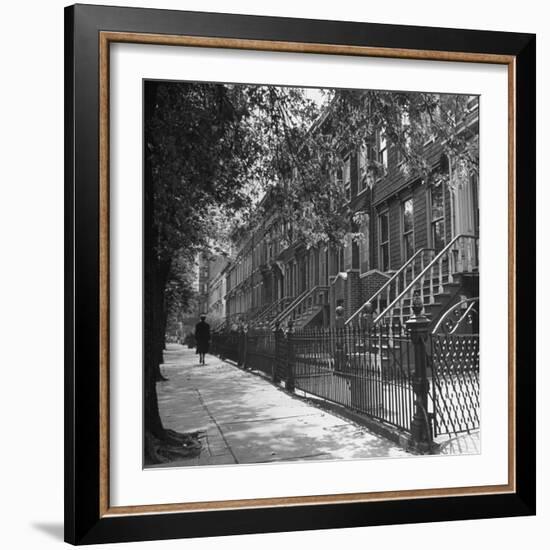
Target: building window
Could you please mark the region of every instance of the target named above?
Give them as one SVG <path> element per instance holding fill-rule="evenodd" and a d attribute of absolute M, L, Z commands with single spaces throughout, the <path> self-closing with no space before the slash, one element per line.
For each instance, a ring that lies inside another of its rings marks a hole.
<path fill-rule="evenodd" d="M 342 189 L 344 192 L 346 200 L 349 201 L 351 198 L 351 155 L 347 155 L 344 159 L 340 160 L 335 168 L 331 172 L 331 177 L 335 184 L 337 189 Z"/>
<path fill-rule="evenodd" d="M 437 252 L 441 251 L 445 245 L 444 211 L 444 203 L 443 186 L 440 179 L 431 186 L 430 193 L 430 214 L 431 220 L 430 227 L 431 245 L 435 250 Z"/>
<path fill-rule="evenodd" d="M 374 181 L 373 175 L 371 170 L 369 170 L 369 162 L 375 159 L 375 150 L 371 144 L 363 144 L 358 153 L 358 191 L 360 192 L 367 188 L 372 188 Z"/>
<path fill-rule="evenodd" d="M 368 148 L 366 145 L 362 145 L 359 150 L 358 157 L 358 175 L 359 173 L 358 182 L 358 190 L 361 191 L 367 187 L 368 163 Z"/>
<path fill-rule="evenodd" d="M 403 110 L 400 117 L 400 129 L 402 133 L 402 146 L 407 153 L 411 146 L 410 124 L 409 113 Z M 405 159 L 405 155 L 403 151 L 397 145 L 397 155 L 396 153 L 398 163 L 402 163 Z"/>
<path fill-rule="evenodd" d="M 341 271 L 347 271 L 353 268 L 353 250 L 355 244 L 352 239 L 352 235 L 348 233 L 345 237 L 345 241 L 343 249 L 344 253 L 344 257 L 343 268 Z"/>
<path fill-rule="evenodd" d="M 334 173 L 335 175 L 336 184 L 338 188 L 342 188 L 343 186 L 343 181 L 344 177 L 343 172 L 343 167 L 339 166 Z"/>
<path fill-rule="evenodd" d="M 379 214 L 379 262 L 380 270 L 384 272 L 390 270 L 389 243 L 389 216 L 388 211 Z"/>
<path fill-rule="evenodd" d="M 388 167 L 388 154 L 387 141 L 385 135 L 384 130 L 381 130 L 379 134 L 378 160 L 378 161 L 383 167 L 386 171 Z"/>
<path fill-rule="evenodd" d="M 475 234 L 479 236 L 479 226 L 480 222 L 479 213 L 479 201 L 478 192 L 479 194 L 478 185 L 478 176 L 474 174 L 471 181 L 472 183 L 473 200 L 474 212 L 474 222 Z"/>
<path fill-rule="evenodd" d="M 345 271 L 344 263 L 345 261 L 345 250 L 344 245 L 340 245 L 337 250 L 336 255 L 336 274 Z"/>
<path fill-rule="evenodd" d="M 360 267 L 361 273 L 366 273 L 369 269 L 369 218 L 368 214 L 363 214 L 361 224 L 359 230 L 360 234 L 359 245 L 359 249 Z"/>
<path fill-rule="evenodd" d="M 341 182 L 344 188 L 345 196 L 348 201 L 351 199 L 351 157 L 349 154 L 343 161 L 343 168 L 341 171 L 342 176 L 341 177 Z"/>
<path fill-rule="evenodd" d="M 414 253 L 414 218 L 413 199 L 410 198 L 402 202 L 402 257 L 403 261 L 407 261 Z"/>

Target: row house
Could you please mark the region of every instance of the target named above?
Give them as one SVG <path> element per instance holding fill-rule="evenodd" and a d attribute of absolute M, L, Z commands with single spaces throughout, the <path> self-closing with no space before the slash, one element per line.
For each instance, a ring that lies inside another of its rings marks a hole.
<path fill-rule="evenodd" d="M 478 176 L 445 156 L 442 143 L 433 139 L 425 142 L 425 157 L 435 176 L 428 182 L 403 170 L 403 161 L 397 148 L 377 133 L 369 146 L 343 153 L 341 165 L 334 171 L 334 177 L 344 187 L 350 210 L 350 231 L 342 245 L 321 244 L 307 248 L 301 243 L 292 241 L 292 228 L 270 204 L 270 192 L 265 195 L 261 206 L 268 214 L 256 229 L 240 239 L 235 248 L 234 259 L 225 266 L 226 294 L 226 317 L 258 326 L 272 326 L 292 320 L 297 328 L 315 325 L 332 326 L 336 321 L 335 311 L 340 307 L 346 322 L 359 322 L 366 313 L 379 321 L 404 322 L 408 316 L 414 293 L 419 294 L 425 306 L 425 312 L 434 324 L 456 302 L 475 298 L 478 294 L 477 242 L 479 229 Z M 477 131 L 478 117 L 478 97 L 469 100 L 467 124 Z M 380 168 L 375 174 L 366 167 L 374 160 Z"/>
<path fill-rule="evenodd" d="M 209 259 L 207 253 L 199 253 L 197 261 L 198 270 L 196 284 L 198 314 L 204 313 L 208 310 L 209 288 L 208 289 L 209 281 Z"/>
<path fill-rule="evenodd" d="M 215 327 L 225 321 L 226 313 L 226 279 L 225 270 L 228 264 L 228 260 L 225 256 L 219 255 L 209 260 L 208 275 L 208 291 L 206 312 L 212 326 Z"/>

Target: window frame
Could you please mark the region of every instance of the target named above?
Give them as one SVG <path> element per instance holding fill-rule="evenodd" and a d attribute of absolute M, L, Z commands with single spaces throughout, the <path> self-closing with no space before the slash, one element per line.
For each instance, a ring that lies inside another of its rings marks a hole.
<path fill-rule="evenodd" d="M 435 245 L 434 230 L 435 225 L 441 222 L 443 227 L 443 245 L 441 250 L 447 245 L 446 230 L 445 207 L 445 191 L 443 179 L 439 178 L 428 187 L 428 217 L 429 230 L 428 234 L 430 247 L 435 250 L 436 254 L 440 252 Z M 442 214 L 436 219 L 434 219 L 433 212 L 434 211 L 433 204 L 433 189 L 439 185 L 441 186 L 442 204 Z"/>
<path fill-rule="evenodd" d="M 382 135 L 386 133 L 384 128 L 380 128 L 377 133 L 377 160 L 383 167 L 386 172 L 388 171 L 389 154 L 388 147 L 388 141 L 386 137 Z M 382 148 L 382 142 L 385 145 Z"/>
<path fill-rule="evenodd" d="M 344 190 L 345 197 L 348 202 L 351 201 L 352 196 L 351 195 L 351 153 L 348 153 L 342 157 L 342 166 L 341 168 L 342 172 L 342 176 L 341 183 Z"/>
<path fill-rule="evenodd" d="M 400 115 L 400 119 L 399 124 L 402 131 L 406 127 L 410 127 L 410 115 L 408 111 L 403 111 Z M 395 147 L 397 166 L 400 167 L 404 164 L 405 158 L 401 150 L 396 143 Z M 410 134 L 408 134 L 405 139 L 405 144 L 407 148 L 410 148 L 411 138 Z"/>
<path fill-rule="evenodd" d="M 363 214 L 366 218 L 362 220 L 362 222 L 357 230 L 362 234 L 361 240 L 358 244 L 359 272 L 361 276 L 366 273 L 370 270 L 371 265 L 370 256 L 370 233 L 371 229 L 370 224 L 370 215 L 367 213 Z M 363 256 L 366 256 L 366 268 L 367 269 L 363 270 Z"/>
<path fill-rule="evenodd" d="M 391 270 L 391 265 L 390 244 L 391 240 L 390 229 L 390 225 L 389 208 L 386 207 L 378 212 L 378 266 L 380 271 L 386 272 Z M 386 216 L 387 222 L 387 240 L 382 242 L 382 220 L 383 216 Z M 383 256 L 382 250 L 384 246 L 387 246 L 387 251 L 388 265 L 384 267 Z"/>
<path fill-rule="evenodd" d="M 401 254 L 402 263 L 404 263 L 410 259 L 415 253 L 415 231 L 414 208 L 414 198 L 411 193 L 402 199 L 400 205 L 400 232 Z M 405 203 L 410 202 L 411 202 L 412 210 L 411 209 L 412 217 L 412 225 L 411 230 L 405 231 Z M 407 248 L 405 244 L 405 239 L 410 235 L 412 238 L 412 246 L 411 255 L 407 257 Z"/>
<path fill-rule="evenodd" d="M 377 154 L 376 149 L 372 143 L 364 143 L 357 149 L 357 177 L 358 183 L 357 187 L 358 191 L 357 194 L 361 194 L 369 188 L 372 188 L 375 182 L 375 178 L 369 170 L 369 163 L 374 157 L 376 160 Z"/>

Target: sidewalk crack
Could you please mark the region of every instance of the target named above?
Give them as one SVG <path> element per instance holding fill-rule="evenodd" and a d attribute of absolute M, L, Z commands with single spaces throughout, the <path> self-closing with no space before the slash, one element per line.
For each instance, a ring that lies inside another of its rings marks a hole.
<path fill-rule="evenodd" d="M 224 442 L 232 457 L 236 464 L 240 463 L 239 462 L 228 442 L 223 431 L 221 427 L 210 411 L 205 402 L 199 389 L 197 388 L 193 388 L 197 393 L 199 401 L 208 415 L 211 420 L 217 428 Z"/>

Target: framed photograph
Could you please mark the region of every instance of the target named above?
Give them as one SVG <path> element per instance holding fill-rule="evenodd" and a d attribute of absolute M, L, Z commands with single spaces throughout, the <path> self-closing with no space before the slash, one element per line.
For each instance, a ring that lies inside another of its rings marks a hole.
<path fill-rule="evenodd" d="M 535 255 L 535 35 L 526 34 L 82 5 L 65 10 L 65 194 L 66 200 L 65 541 L 82 544 L 528 515 L 535 514 Z"/>

